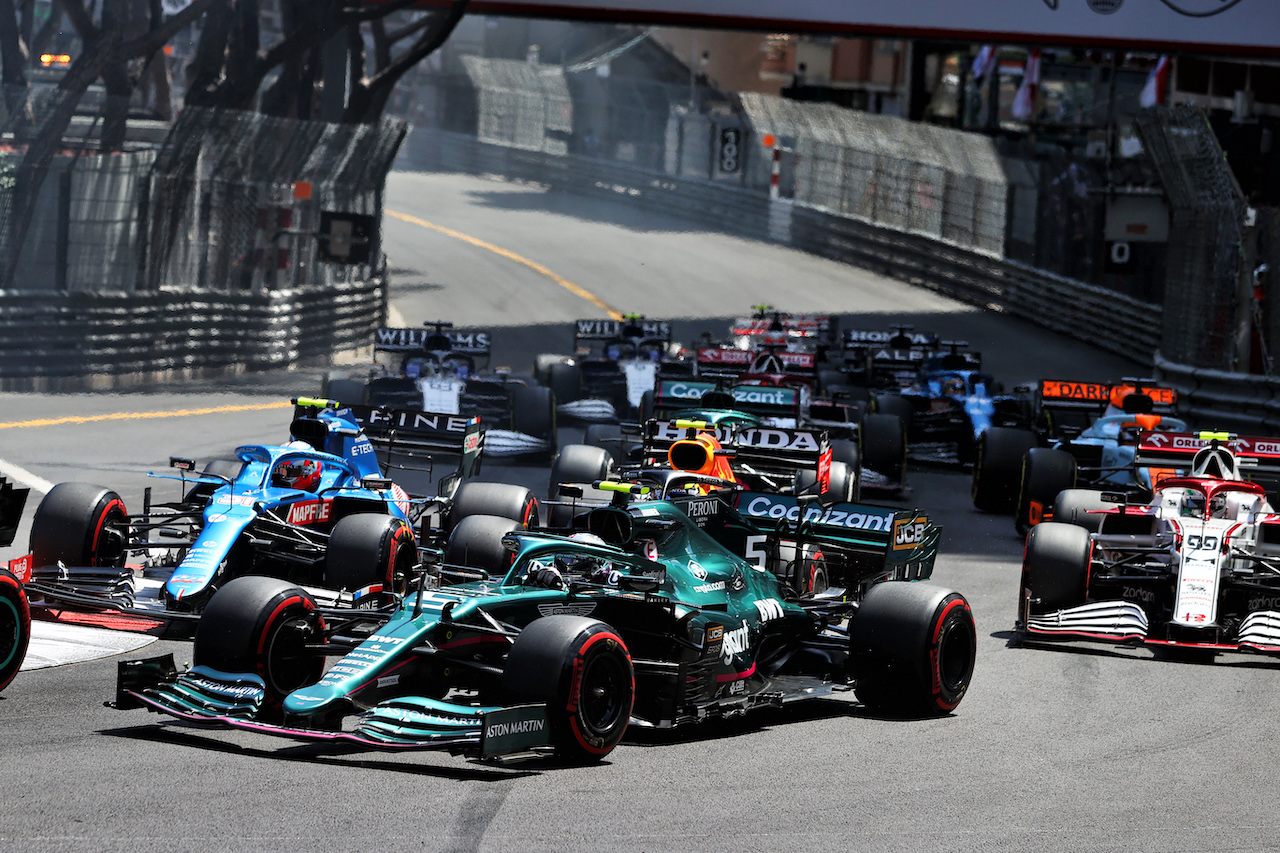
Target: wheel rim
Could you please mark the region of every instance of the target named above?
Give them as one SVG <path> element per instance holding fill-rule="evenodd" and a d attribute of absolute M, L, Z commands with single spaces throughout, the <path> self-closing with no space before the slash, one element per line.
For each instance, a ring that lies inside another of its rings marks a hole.
<path fill-rule="evenodd" d="M 590 734 L 598 736 L 606 735 L 616 726 L 626 710 L 624 697 L 630 678 L 621 661 L 611 654 L 596 656 L 586 663 L 581 682 L 578 716 L 582 725 Z"/>
<path fill-rule="evenodd" d="M 22 620 L 15 602 L 7 596 L 0 594 L 0 672 L 6 670 L 12 663 L 21 644 L 20 639 Z"/>
<path fill-rule="evenodd" d="M 949 622 L 938 641 L 938 667 L 941 684 L 945 690 L 953 694 L 963 688 L 974 648 L 973 637 L 962 620 L 954 619 Z"/>
<path fill-rule="evenodd" d="M 274 691 L 282 696 L 310 683 L 315 670 L 316 655 L 304 649 L 312 634 L 312 625 L 305 617 L 286 620 L 273 635 L 265 651 L 264 667 L 266 679 Z"/>

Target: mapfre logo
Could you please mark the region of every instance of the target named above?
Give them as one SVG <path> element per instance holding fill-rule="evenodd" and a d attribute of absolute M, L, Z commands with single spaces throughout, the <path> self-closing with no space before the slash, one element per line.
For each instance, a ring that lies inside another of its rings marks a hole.
<path fill-rule="evenodd" d="M 329 519 L 332 508 L 332 500 L 315 500 L 297 503 L 291 506 L 288 517 L 288 523 L 296 525 L 306 525 L 325 522 Z"/>
<path fill-rule="evenodd" d="M 914 519 L 899 519 L 894 521 L 893 536 L 893 549 L 898 550 L 906 550 L 916 547 L 924 541 L 928 525 L 928 519 L 923 517 Z"/>

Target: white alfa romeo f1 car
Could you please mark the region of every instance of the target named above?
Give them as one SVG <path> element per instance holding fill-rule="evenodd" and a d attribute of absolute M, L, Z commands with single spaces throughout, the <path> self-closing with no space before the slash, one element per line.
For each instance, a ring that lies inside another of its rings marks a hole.
<path fill-rule="evenodd" d="M 1280 656 L 1280 515 L 1268 500 L 1266 483 L 1280 473 L 1280 440 L 1239 437 L 1223 433 L 1173 434 L 1144 434 L 1140 451 L 1152 463 L 1171 468 L 1170 475 L 1159 481 L 1149 504 L 1129 504 L 1124 493 L 1102 493 L 1103 502 L 1085 511 L 1095 517 L 1092 524 L 1073 515 L 1035 526 L 1027 538 L 1016 627 L 1023 636 L 1044 640 L 1071 639 L 1218 651 L 1246 651 Z"/>

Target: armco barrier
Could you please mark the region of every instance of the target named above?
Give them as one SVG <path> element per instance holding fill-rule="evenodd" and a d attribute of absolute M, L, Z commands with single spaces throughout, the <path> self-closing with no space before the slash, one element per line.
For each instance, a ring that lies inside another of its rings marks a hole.
<path fill-rule="evenodd" d="M 385 316 L 386 285 L 381 278 L 371 281 L 283 291 L 228 293 L 223 291 L 89 292 L 56 293 L 0 291 L 0 390 L 70 390 L 119 387 L 164 379 L 217 375 L 245 370 L 289 366 L 367 345 Z"/>
<path fill-rule="evenodd" d="M 1157 353 L 1155 360 L 1156 378 L 1178 389 L 1180 397 L 1180 409 L 1198 428 L 1219 429 L 1248 434 L 1280 434 L 1280 379 L 1269 377 L 1190 367 L 1168 361 Z"/>

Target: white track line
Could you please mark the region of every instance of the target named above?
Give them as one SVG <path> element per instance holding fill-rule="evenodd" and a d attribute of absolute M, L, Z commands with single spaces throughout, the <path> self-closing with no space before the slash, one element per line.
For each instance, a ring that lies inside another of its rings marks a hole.
<path fill-rule="evenodd" d="M 46 494 L 53 488 L 54 484 L 37 476 L 22 468 L 0 459 L 0 474 L 11 480 L 26 486 L 39 493 Z"/>

